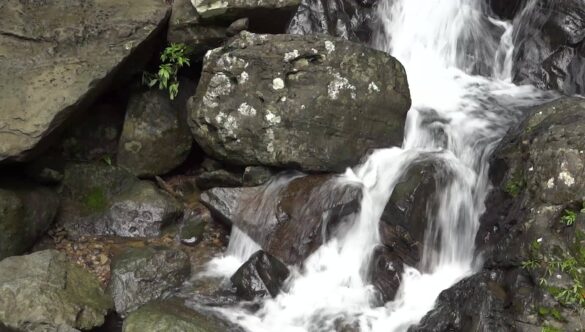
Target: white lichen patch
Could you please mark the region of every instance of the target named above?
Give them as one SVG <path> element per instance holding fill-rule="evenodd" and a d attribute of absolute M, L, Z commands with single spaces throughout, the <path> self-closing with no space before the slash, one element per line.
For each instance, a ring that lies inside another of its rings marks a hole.
<path fill-rule="evenodd" d="M 272 129 L 268 129 L 267 132 L 267 137 L 269 141 L 267 144 L 266 148 L 269 153 L 273 153 L 274 151 L 274 145 L 273 141 L 275 137 Z"/>
<path fill-rule="evenodd" d="M 380 90 L 377 85 L 373 82 L 371 82 L 368 86 L 368 91 L 371 93 L 376 92 L 380 92 Z"/>
<path fill-rule="evenodd" d="M 284 54 L 284 61 L 286 62 L 290 62 L 290 61 L 295 59 L 299 57 L 300 55 L 299 51 L 295 49 L 294 51 L 288 52 Z"/>
<path fill-rule="evenodd" d="M 570 187 L 574 185 L 575 184 L 575 180 L 571 173 L 570 173 L 567 171 L 563 171 L 559 174 L 558 179 L 561 181 L 567 186 Z"/>
<path fill-rule="evenodd" d="M 243 71 L 239 76 L 238 82 L 241 84 L 243 84 L 247 82 L 249 78 L 249 76 L 247 72 Z"/>
<path fill-rule="evenodd" d="M 335 44 L 334 46 L 333 42 L 329 41 L 325 41 L 325 47 L 328 53 L 329 54 L 333 52 L 334 50 L 335 52 Z"/>
<path fill-rule="evenodd" d="M 284 88 L 285 86 L 284 81 L 280 78 L 276 78 L 272 80 L 274 81 L 273 82 L 272 86 L 274 90 L 280 90 Z"/>
<path fill-rule="evenodd" d="M 206 93 L 203 98 L 203 102 L 204 106 L 212 108 L 219 106 L 216 100 L 219 96 L 223 96 L 228 94 L 232 91 L 232 86 L 229 77 L 222 73 L 216 73 L 211 79 L 207 89 Z"/>
<path fill-rule="evenodd" d="M 269 123 L 274 124 L 279 124 L 281 121 L 281 117 L 278 115 L 276 115 L 269 111 L 269 112 L 266 113 L 265 118 Z"/>
<path fill-rule="evenodd" d="M 239 106 L 238 111 L 241 114 L 247 116 L 255 116 L 257 112 L 253 107 L 248 104 L 244 102 Z"/>
<path fill-rule="evenodd" d="M 328 95 L 331 99 L 335 100 L 339 98 L 339 95 L 342 90 L 349 90 L 351 94 L 351 98 L 353 99 L 357 98 L 355 93 L 356 89 L 352 84 L 350 84 L 347 78 L 343 77 L 338 73 L 334 73 L 334 78 L 328 85 Z"/>
<path fill-rule="evenodd" d="M 555 182 L 554 178 L 550 178 L 547 183 L 547 188 L 550 189 L 554 188 L 555 184 Z"/>
<path fill-rule="evenodd" d="M 317 49 L 313 48 L 311 48 L 311 50 L 314 54 L 318 54 L 319 53 Z"/>

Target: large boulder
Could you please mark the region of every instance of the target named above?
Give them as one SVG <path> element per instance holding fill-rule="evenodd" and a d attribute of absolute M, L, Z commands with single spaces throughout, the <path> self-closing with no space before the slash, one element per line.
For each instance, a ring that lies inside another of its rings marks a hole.
<path fill-rule="evenodd" d="M 170 100 L 167 93 L 157 90 L 150 90 L 145 92 L 135 94 L 131 96 L 126 113 L 126 117 L 119 143 L 117 159 L 118 165 L 128 169 L 138 176 L 152 176 L 164 174 L 172 170 L 186 160 L 191 148 L 192 138 L 185 122 L 184 112 Z M 182 82 L 180 93 L 189 88 L 184 86 L 186 82 Z"/>
<path fill-rule="evenodd" d="M 21 160 L 45 138 L 57 129 L 70 115 L 86 108 L 114 82 L 123 76 L 127 77 L 140 71 L 149 59 L 159 41 L 157 39 L 168 18 L 171 9 L 161 0 L 99 1 L 65 0 L 36 2 L 13 0 L 7 0 L 0 3 L 0 56 L 3 60 L 0 64 L 0 129 L 0 160 L 8 159 Z"/>
<path fill-rule="evenodd" d="M 160 235 L 163 227 L 178 220 L 182 215 L 184 209 L 178 201 L 165 192 L 159 189 L 151 182 L 138 180 L 127 170 L 105 164 L 88 163 L 90 164 L 71 164 L 66 167 L 62 190 L 63 198 L 58 218 L 58 222 L 63 225 L 74 239 L 82 236 L 109 235 L 116 235 L 126 237 L 150 237 Z"/>
<path fill-rule="evenodd" d="M 289 26 L 288 32 L 294 34 L 327 34 L 357 42 L 370 43 L 373 34 L 372 29 L 372 22 L 375 22 L 377 8 L 375 5 L 379 0 L 303 0 L 292 20 Z"/>
<path fill-rule="evenodd" d="M 585 244 L 585 142 L 585 98 L 564 98 L 532 109 L 526 120 L 506 134 L 494 152 L 490 165 L 490 178 L 494 186 L 486 201 L 486 210 L 481 219 L 476 241 L 480 259 L 484 262 L 483 270 L 442 293 L 436 308 L 427 315 L 415 331 L 442 331 L 446 329 L 488 331 L 539 331 L 548 326 L 551 330 L 576 331 L 581 330 L 584 317 L 582 308 L 585 278 L 585 262 L 582 249 Z"/>
<path fill-rule="evenodd" d="M 346 167 L 355 165 L 369 149 L 401 144 L 403 137 L 403 124 L 410 105 L 410 97 L 404 67 L 390 55 L 345 40 L 320 36 L 276 35 L 259 35 L 243 32 L 224 47 L 208 52 L 197 92 L 189 104 L 191 130 L 200 146 L 214 158 L 238 165 L 261 165 L 285 168 L 294 167 L 312 171 L 343 171 Z"/>
<path fill-rule="evenodd" d="M 170 299 L 163 301 L 155 301 L 147 304 L 130 314 L 123 324 L 123 332 L 224 332 L 239 331 L 209 314 L 204 314 L 186 306 L 177 299 Z"/>
<path fill-rule="evenodd" d="M 0 260 L 6 257 L 22 254 L 33 246 L 36 240 L 46 232 L 52 224 L 58 211 L 59 203 L 59 198 L 56 192 L 48 187 L 43 187 L 22 181 L 16 183 L 12 183 L 3 179 L 0 188 Z"/>
<path fill-rule="evenodd" d="M 189 277 L 191 270 L 189 258 L 184 252 L 176 249 L 146 247 L 129 249 L 112 260 L 111 268 L 112 278 L 109 286 L 113 297 L 116 311 L 123 316 L 135 310 L 142 305 L 160 298 L 180 285 Z"/>
<path fill-rule="evenodd" d="M 332 236 L 345 220 L 359 211 L 362 197 L 362 188 L 360 184 L 351 182 L 342 177 L 321 175 L 302 176 L 297 174 L 290 176 L 283 176 L 259 187 L 235 188 L 215 188 L 205 192 L 201 196 L 202 201 L 216 217 L 236 226 L 245 232 L 267 252 L 289 265 L 300 263 Z"/>
<path fill-rule="evenodd" d="M 8 326 L 26 331 L 40 332 L 45 331 L 76 331 L 80 329 L 87 330 L 103 324 L 106 313 L 112 306 L 111 299 L 106 295 L 99 282 L 93 275 L 68 261 L 65 255 L 54 250 L 47 250 L 24 256 L 18 256 L 7 258 L 0 262 L 0 322 Z"/>
<path fill-rule="evenodd" d="M 581 0 L 538 0 L 529 4 L 519 17 L 515 20 L 514 41 L 514 82 L 530 83 L 542 88 L 555 89 L 568 94 L 585 94 L 585 7 Z"/>
<path fill-rule="evenodd" d="M 251 301 L 258 297 L 265 297 L 269 296 L 276 297 L 289 275 L 289 271 L 286 265 L 281 262 L 273 256 L 262 251 L 258 251 L 249 258 L 247 262 L 242 265 L 234 274 L 230 279 L 236 288 L 238 296 L 245 300 Z"/>

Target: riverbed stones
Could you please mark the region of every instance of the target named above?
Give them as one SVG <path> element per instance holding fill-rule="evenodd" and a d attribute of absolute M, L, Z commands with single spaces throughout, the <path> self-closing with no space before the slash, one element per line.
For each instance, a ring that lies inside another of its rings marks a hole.
<path fill-rule="evenodd" d="M 52 188 L 39 186 L 25 181 L 19 181 L 15 183 L 2 178 L 0 188 L 0 260 L 6 257 L 22 254 L 33 246 L 36 240 L 46 232 L 52 224 L 58 211 L 59 203 L 59 198 L 56 192 Z"/>
<path fill-rule="evenodd" d="M 10 327 L 28 331 L 68 331 L 87 330 L 103 324 L 106 313 L 112 306 L 111 301 L 102 288 L 98 280 L 93 275 L 68 261 L 65 255 L 54 250 L 46 250 L 23 256 L 10 257 L 0 261 L 0 322 Z"/>
<path fill-rule="evenodd" d="M 109 88 L 112 82 L 141 71 L 153 52 L 158 41 L 156 37 L 163 28 L 171 9 L 163 1 L 155 0 L 103 1 L 95 2 L 61 0 L 57 1 L 29 2 L 7 0 L 0 3 L 0 53 L 3 60 L 0 64 L 0 148 L 0 159 L 23 160 L 72 114 L 81 112 Z"/>
<path fill-rule="evenodd" d="M 355 165 L 369 149 L 401 144 L 403 136 L 403 124 L 410 105 L 410 98 L 406 74 L 401 64 L 388 54 L 344 40 L 319 36 L 275 35 L 261 35 L 242 32 L 223 47 L 207 52 L 202 75 L 196 94 L 189 102 L 189 117 L 192 133 L 203 150 L 213 157 L 231 164 L 246 166 L 257 165 L 318 171 L 344 171 L 346 167 Z"/>
<path fill-rule="evenodd" d="M 166 91 L 148 90 L 148 91 L 135 94 L 130 97 L 123 128 L 119 143 L 117 159 L 117 164 L 132 171 L 136 176 L 145 177 L 164 174 L 172 170 L 185 161 L 191 149 L 192 139 L 189 130 L 179 109 L 173 105 Z"/>
<path fill-rule="evenodd" d="M 123 316 L 149 302 L 160 298 L 182 284 L 190 276 L 191 268 L 188 255 L 179 250 L 160 247 L 146 247 L 144 248 L 131 248 L 113 259 L 111 267 L 112 278 L 109 286 L 113 297 L 116 311 Z"/>
<path fill-rule="evenodd" d="M 230 279 L 236 290 L 236 294 L 241 298 L 245 300 L 251 301 L 255 299 L 269 296 L 276 297 L 290 273 L 286 265 L 281 262 L 275 257 L 260 250 L 252 255 L 232 276 Z"/>

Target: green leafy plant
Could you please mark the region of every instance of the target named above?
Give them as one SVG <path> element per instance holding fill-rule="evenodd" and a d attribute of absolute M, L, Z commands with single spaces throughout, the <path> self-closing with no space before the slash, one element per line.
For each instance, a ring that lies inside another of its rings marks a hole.
<path fill-rule="evenodd" d="M 542 331 L 543 332 L 561 332 L 563 331 L 559 329 L 551 326 L 543 326 Z"/>
<path fill-rule="evenodd" d="M 168 90 L 170 99 L 173 100 L 178 95 L 179 85 L 178 77 L 177 77 L 179 70 L 185 66 L 190 66 L 190 61 L 188 57 L 190 50 L 185 44 L 179 43 L 172 43 L 164 49 L 160 56 L 161 63 L 159 66 L 158 72 L 154 74 L 146 72 L 143 75 L 142 80 L 144 84 L 150 87 L 158 86 L 159 90 Z"/>
<path fill-rule="evenodd" d="M 577 216 L 577 213 L 571 210 L 566 209 L 564 214 L 561 218 L 561 220 L 565 225 L 570 226 L 574 224 L 576 220 Z"/>
<path fill-rule="evenodd" d="M 524 185 L 523 185 L 522 181 L 511 179 L 512 180 L 507 181 L 505 185 L 505 192 L 512 196 L 513 197 L 515 197 L 519 195 Z"/>

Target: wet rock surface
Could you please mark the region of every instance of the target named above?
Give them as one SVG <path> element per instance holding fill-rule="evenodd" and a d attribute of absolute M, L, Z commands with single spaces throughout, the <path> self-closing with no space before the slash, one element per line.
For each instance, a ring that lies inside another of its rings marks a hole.
<path fill-rule="evenodd" d="M 33 183 L 22 181 L 17 181 L 5 179 L 0 179 L 1 182 L 0 187 L 0 260 L 7 257 L 22 254 L 33 246 L 38 239 L 51 227 L 57 213 L 59 204 L 59 197 L 54 189 L 55 188 L 39 186 Z"/>
<path fill-rule="evenodd" d="M 290 273 L 286 265 L 273 256 L 262 251 L 258 251 L 249 258 L 248 261 L 241 266 L 230 279 L 237 290 L 236 294 L 241 298 L 245 300 L 251 301 L 257 298 L 269 296 L 276 297 Z"/>
<path fill-rule="evenodd" d="M 202 77 L 195 96 L 190 100 L 189 107 L 191 129 L 198 143 L 209 155 L 232 164 L 248 166 L 259 165 L 286 168 L 294 167 L 315 171 L 342 171 L 347 167 L 356 164 L 368 149 L 400 144 L 403 136 L 402 125 L 411 103 L 405 71 L 399 62 L 385 53 L 339 39 L 314 36 L 272 35 L 257 35 L 243 32 L 223 47 L 209 53 L 205 60 Z"/>
<path fill-rule="evenodd" d="M 175 168 L 185 161 L 191 149 L 192 139 L 184 117 L 184 111 L 170 100 L 166 92 L 153 90 L 135 94 L 130 99 L 120 139 L 117 160 L 118 165 L 128 169 L 138 176 L 153 176 L 167 173 Z M 182 82 L 181 92 L 189 90 L 188 82 Z"/>
<path fill-rule="evenodd" d="M 116 311 L 124 316 L 135 310 L 142 305 L 162 297 L 175 288 L 181 285 L 190 276 L 191 268 L 188 255 L 179 250 L 160 247 L 148 247 L 144 248 L 129 249 L 112 260 L 112 277 L 109 287 L 113 297 Z"/>
<path fill-rule="evenodd" d="M 74 331 L 78 329 L 88 329 L 103 324 L 106 313 L 112 306 L 111 301 L 102 288 L 99 282 L 94 276 L 69 262 L 64 254 L 54 250 L 47 250 L 24 256 L 11 257 L 0 261 L 0 322 L 10 327 L 27 331 Z"/>
<path fill-rule="evenodd" d="M 234 188 L 215 188 L 203 193 L 201 197 L 203 203 L 220 219 L 239 227 L 261 246 L 266 252 L 291 265 L 301 262 L 338 231 L 343 231 L 344 219 L 358 212 L 363 190 L 359 184 L 341 181 L 335 176 L 316 175 L 304 176 L 297 174 L 278 178 L 260 187 Z"/>
<path fill-rule="evenodd" d="M 114 2 L 61 1 L 41 2 L 24 2 L 16 0 L 8 0 L 0 4 L 0 51 L 3 55 L 1 69 L 0 98 L 3 102 L 0 108 L 0 121 L 2 128 L 0 135 L 0 160 L 26 158 L 34 148 L 61 125 L 71 114 L 79 112 L 90 105 L 115 80 L 139 71 L 149 59 L 156 44 L 154 37 L 162 30 L 170 12 L 164 2 L 159 0 Z"/>

